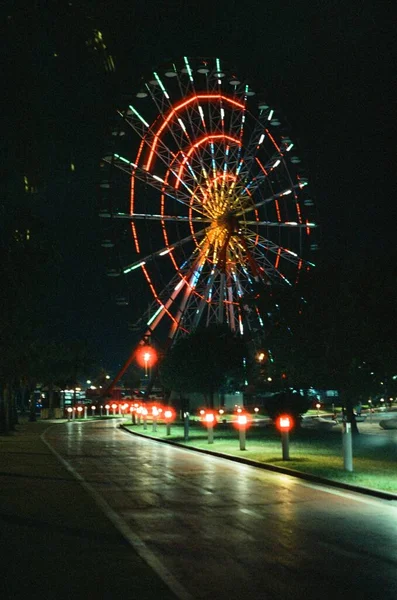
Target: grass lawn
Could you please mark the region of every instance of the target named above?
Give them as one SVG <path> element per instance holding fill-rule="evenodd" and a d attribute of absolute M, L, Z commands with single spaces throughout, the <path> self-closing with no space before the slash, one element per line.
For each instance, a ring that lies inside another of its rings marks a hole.
<path fill-rule="evenodd" d="M 397 432 L 381 432 L 375 435 L 361 434 L 353 437 L 353 473 L 343 470 L 342 437 L 341 432 L 308 430 L 294 431 L 290 433 L 290 461 L 283 461 L 280 434 L 271 427 L 252 427 L 247 432 L 246 451 L 239 450 L 239 431 L 218 424 L 214 429 L 214 444 L 208 444 L 207 431 L 200 423 L 191 423 L 189 441 L 184 442 L 183 426 L 173 424 L 170 435 L 166 436 L 166 426 L 162 423 L 157 424 L 157 431 L 153 432 L 151 422 L 145 431 L 142 426 L 125 425 L 129 430 L 158 439 L 164 439 L 191 447 L 213 451 L 271 465 L 282 467 L 353 485 L 380 490 L 397 494 Z"/>

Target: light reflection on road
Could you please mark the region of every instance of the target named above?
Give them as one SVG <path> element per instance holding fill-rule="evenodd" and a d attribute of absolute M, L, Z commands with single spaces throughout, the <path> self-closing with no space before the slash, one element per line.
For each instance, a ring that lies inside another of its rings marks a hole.
<path fill-rule="evenodd" d="M 392 503 L 311 485 L 289 476 L 257 469 L 127 434 L 116 427 L 113 420 L 97 423 L 70 423 L 52 428 L 47 439 L 55 449 L 140 539 L 167 570 L 197 599 L 271 599 L 284 600 L 341 598 L 350 594 L 363 600 L 380 598 L 389 600 L 397 598 L 397 511 Z"/>

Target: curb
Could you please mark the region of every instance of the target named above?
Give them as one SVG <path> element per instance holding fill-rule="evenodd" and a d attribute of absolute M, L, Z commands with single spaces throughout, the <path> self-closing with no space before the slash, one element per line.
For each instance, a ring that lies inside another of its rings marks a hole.
<path fill-rule="evenodd" d="M 241 457 L 237 457 L 214 451 L 190 447 L 178 442 L 151 437 L 152 436 L 129 430 L 125 425 L 122 424 L 118 427 L 129 434 L 148 439 L 161 443 L 172 445 L 193 452 L 205 454 L 251 466 L 257 468 L 293 476 L 310 482 L 337 488 L 378 498 L 390 501 L 397 501 L 397 494 L 387 492 L 370 488 L 366 488 L 328 479 L 282 467 L 275 466 L 265 463 L 259 463 L 255 461 Z"/>

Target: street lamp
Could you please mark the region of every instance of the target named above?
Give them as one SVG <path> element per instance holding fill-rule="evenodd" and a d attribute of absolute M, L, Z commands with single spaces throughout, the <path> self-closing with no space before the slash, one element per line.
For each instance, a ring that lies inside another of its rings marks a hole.
<path fill-rule="evenodd" d="M 149 376 L 148 375 L 148 363 L 150 360 L 151 356 L 150 352 L 146 352 L 143 354 L 143 358 L 145 366 L 145 377 Z"/>

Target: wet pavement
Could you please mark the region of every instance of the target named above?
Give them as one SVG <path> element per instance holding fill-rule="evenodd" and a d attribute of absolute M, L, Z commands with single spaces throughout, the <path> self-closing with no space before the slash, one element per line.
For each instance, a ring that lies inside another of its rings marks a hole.
<path fill-rule="evenodd" d="M 46 430 L 45 440 L 68 470 L 80 483 L 80 494 L 85 490 L 87 503 L 96 511 L 100 508 L 128 542 L 129 546 L 152 571 L 155 580 L 161 580 L 178 599 L 281 599 L 286 600 L 340 598 L 350 595 L 366 600 L 395 600 L 397 593 L 397 503 L 301 481 L 291 476 L 267 471 L 178 448 L 126 433 L 118 428 L 115 420 L 93 423 L 65 423 Z M 70 496 L 74 487 L 71 481 L 64 492 Z M 115 575 L 120 576 L 126 567 L 124 561 Z M 128 591 L 127 598 L 139 597 Z"/>
<path fill-rule="evenodd" d="M 68 471 L 39 437 L 52 425 L 46 421 L 33 423 L 22 423 L 16 432 L 8 436 L 0 435 L 0 600 L 27 600 L 39 598 L 43 600 L 92 600 L 111 600 L 135 598 L 142 600 L 173 600 L 175 596 L 161 579 L 136 552 L 103 513 L 73 474 Z M 65 432 L 65 425 L 58 424 L 52 427 L 54 432 Z"/>

